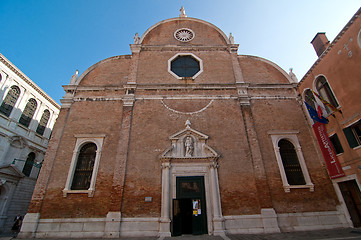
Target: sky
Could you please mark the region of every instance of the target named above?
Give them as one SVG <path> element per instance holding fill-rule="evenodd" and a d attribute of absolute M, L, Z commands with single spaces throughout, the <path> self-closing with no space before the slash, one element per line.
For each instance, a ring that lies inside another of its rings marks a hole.
<path fill-rule="evenodd" d="M 129 44 L 133 43 L 133 37 L 136 32 L 141 36 L 148 28 L 160 21 L 179 16 L 179 10 L 183 5 L 188 17 L 198 18 L 209 22 L 221 29 L 228 37 L 230 31 L 235 39 L 235 43 L 239 44 L 238 55 L 252 55 L 265 58 L 275 63 L 287 72 L 291 67 L 300 81 L 318 58 L 310 42 L 318 32 L 325 32 L 328 39 L 332 41 L 361 6 L 361 0 L 304 0 L 300 1 L 278 0 L 168 0 L 0 0 L 0 52 L 53 99 L 59 103 L 64 94 L 63 85 L 68 85 L 72 76 L 77 68 L 80 74 L 99 61 L 113 56 L 131 54 Z"/>

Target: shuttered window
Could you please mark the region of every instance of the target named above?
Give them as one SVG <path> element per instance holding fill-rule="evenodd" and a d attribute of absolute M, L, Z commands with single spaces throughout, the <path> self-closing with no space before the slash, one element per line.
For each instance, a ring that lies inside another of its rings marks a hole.
<path fill-rule="evenodd" d="M 336 153 L 337 154 L 343 153 L 344 151 L 337 135 L 338 134 L 335 134 L 330 137 L 329 138 Z"/>
<path fill-rule="evenodd" d="M 350 147 L 353 148 L 357 147 L 361 145 L 361 120 L 358 121 L 358 122 L 348 127 L 343 129 L 343 131 L 345 135 Z"/>

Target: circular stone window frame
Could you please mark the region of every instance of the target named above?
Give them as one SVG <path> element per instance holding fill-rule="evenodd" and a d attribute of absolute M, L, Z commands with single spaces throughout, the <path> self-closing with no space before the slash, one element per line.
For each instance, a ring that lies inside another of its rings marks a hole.
<path fill-rule="evenodd" d="M 180 80 L 192 79 L 193 80 L 200 75 L 203 71 L 203 63 L 202 59 L 201 59 L 192 53 L 178 53 L 176 54 L 168 60 L 168 71 L 171 75 Z M 191 56 L 199 62 L 199 64 L 200 70 L 193 76 L 188 78 L 182 77 L 181 77 L 177 75 L 173 72 L 171 70 L 171 65 L 172 61 L 178 57 L 179 56 Z"/>
<path fill-rule="evenodd" d="M 174 32 L 174 38 L 179 41 L 182 42 L 189 42 L 193 40 L 195 36 L 195 33 L 190 29 L 186 28 L 182 28 L 177 30 Z M 182 31 L 189 31 L 192 35 L 193 36 L 189 39 L 183 40 L 180 38 L 178 38 L 177 34 Z"/>
<path fill-rule="evenodd" d="M 361 48 L 361 29 L 360 29 L 357 36 L 357 40 L 359 48 Z"/>

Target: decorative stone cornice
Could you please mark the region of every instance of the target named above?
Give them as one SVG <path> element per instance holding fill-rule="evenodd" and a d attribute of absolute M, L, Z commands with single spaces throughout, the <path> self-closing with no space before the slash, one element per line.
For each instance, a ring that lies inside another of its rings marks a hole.
<path fill-rule="evenodd" d="M 189 51 L 187 52 L 196 51 L 230 51 L 230 47 L 221 45 L 217 46 L 192 46 L 172 45 L 147 45 L 145 46 L 141 46 L 141 50 L 144 51 Z M 237 48 L 238 50 L 238 45 Z"/>

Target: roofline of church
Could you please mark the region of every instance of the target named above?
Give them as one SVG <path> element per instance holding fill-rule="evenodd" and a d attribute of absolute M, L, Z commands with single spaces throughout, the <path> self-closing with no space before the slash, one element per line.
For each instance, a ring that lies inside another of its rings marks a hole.
<path fill-rule="evenodd" d="M 344 27 L 331 43 L 324 52 L 323 52 L 312 66 L 303 77 L 298 84 L 297 87 L 301 86 L 300 85 L 321 61 L 327 54 L 332 48 L 339 40 L 349 28 L 358 17 L 360 17 L 361 9 L 360 7 L 358 10 Z"/>
<path fill-rule="evenodd" d="M 0 61 L 18 76 L 22 79 L 34 89 L 42 96 L 52 104 L 58 109 L 60 110 L 60 105 L 57 103 L 48 95 L 38 86 L 28 77 L 11 62 L 3 55 L 0 52 Z"/>
<path fill-rule="evenodd" d="M 207 22 L 207 21 L 195 18 L 187 17 L 175 17 L 177 18 L 172 18 L 164 20 L 161 21 L 153 25 L 144 32 L 140 40 L 140 43 L 141 45 L 146 35 L 155 28 L 160 25 L 167 22 L 183 20 L 188 21 L 193 21 L 202 23 L 207 25 L 213 28 L 222 35 L 225 40 L 227 44 L 231 44 L 229 39 L 221 29 L 211 23 Z"/>

